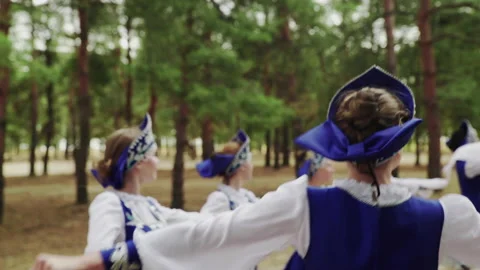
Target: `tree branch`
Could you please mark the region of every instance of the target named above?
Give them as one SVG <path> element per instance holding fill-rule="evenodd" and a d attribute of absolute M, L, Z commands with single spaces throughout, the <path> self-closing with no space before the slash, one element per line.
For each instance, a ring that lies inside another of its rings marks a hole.
<path fill-rule="evenodd" d="M 430 16 L 440 11 L 447 9 L 454 9 L 458 8 L 467 7 L 471 8 L 475 10 L 480 10 L 480 6 L 478 3 L 470 2 L 463 2 L 461 3 L 456 3 L 444 4 L 437 7 L 432 8 L 428 11 L 428 15 Z"/>

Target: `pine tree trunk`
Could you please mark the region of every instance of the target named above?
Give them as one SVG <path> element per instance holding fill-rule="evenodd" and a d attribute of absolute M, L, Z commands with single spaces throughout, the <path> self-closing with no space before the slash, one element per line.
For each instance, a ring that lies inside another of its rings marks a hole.
<path fill-rule="evenodd" d="M 172 175 L 172 198 L 171 207 L 182 209 L 184 208 L 184 154 L 187 141 L 188 113 L 188 106 L 186 102 L 187 93 L 190 87 L 189 76 L 190 71 L 187 59 L 188 55 L 191 50 L 189 44 L 182 48 L 181 56 L 182 86 L 182 94 L 181 92 L 177 103 L 178 109 L 175 121 L 176 135 L 176 150 Z M 187 18 L 185 26 L 188 33 L 192 32 L 194 22 L 193 13 L 193 9 L 190 9 L 187 14 Z"/>
<path fill-rule="evenodd" d="M 271 145 L 272 141 L 271 136 L 271 131 L 269 130 L 268 129 L 265 133 L 265 142 L 266 146 L 265 159 L 265 163 L 264 167 L 271 167 Z"/>
<path fill-rule="evenodd" d="M 202 131 L 201 135 L 202 141 L 202 160 L 205 160 L 211 157 L 214 153 L 214 142 L 213 138 L 214 130 L 212 117 L 208 116 L 205 116 L 202 122 Z M 204 82 L 207 87 L 212 87 L 214 82 L 213 83 L 213 79 L 211 67 L 210 63 L 206 62 L 204 66 Z M 203 35 L 203 39 L 205 46 L 211 49 L 212 48 L 211 43 L 211 31 L 206 31 Z"/>
<path fill-rule="evenodd" d="M 184 183 L 184 155 L 187 139 L 188 112 L 186 103 L 182 101 L 179 105 L 177 115 L 175 120 L 176 134 L 176 150 L 173 169 L 172 174 L 172 197 L 171 208 L 175 208 L 182 209 L 184 208 L 184 189 L 183 191 Z"/>
<path fill-rule="evenodd" d="M 30 133 L 31 133 L 29 149 L 29 158 L 30 168 L 29 177 L 35 177 L 36 147 L 37 147 L 38 139 L 37 123 L 38 121 L 38 87 L 37 82 L 33 81 L 31 86 L 30 99 L 31 103 L 30 120 Z"/>
<path fill-rule="evenodd" d="M 429 12 L 431 5 L 431 0 L 420 0 L 420 9 L 418 17 L 418 25 L 420 33 L 420 38 L 421 58 L 423 78 L 424 94 L 427 130 L 429 140 L 428 145 L 428 178 L 441 177 L 441 166 L 440 161 L 441 157 L 440 146 L 440 137 L 441 133 L 440 126 L 438 101 L 436 95 L 436 67 L 432 39 L 431 27 L 429 19 Z"/>
<path fill-rule="evenodd" d="M 263 72 L 262 84 L 264 89 L 265 95 L 269 96 L 270 94 L 271 96 L 272 86 L 272 80 L 270 77 L 270 66 L 269 59 L 267 56 L 264 61 Z M 265 160 L 264 167 L 271 167 L 271 145 L 272 143 L 271 130 L 267 130 L 265 133 L 265 146 L 266 144 Z"/>
<path fill-rule="evenodd" d="M 213 125 L 212 119 L 209 117 L 207 117 L 203 120 L 202 125 L 202 131 L 201 135 L 202 141 L 202 160 L 205 160 L 209 158 L 214 154 Z"/>
<path fill-rule="evenodd" d="M 7 123 L 6 125 L 7 100 L 8 92 L 10 85 L 10 67 L 4 66 L 0 68 L 0 225 L 3 224 L 4 218 L 5 193 L 4 189 L 5 185 L 5 179 L 3 170 L 5 149 L 6 129 Z M 10 25 L 10 12 L 11 0 L 0 0 L 0 32 L 7 36 L 8 36 Z"/>
<path fill-rule="evenodd" d="M 43 175 L 48 175 L 48 169 L 50 149 L 52 142 L 54 134 L 54 125 L 55 121 L 54 116 L 54 84 L 51 82 L 49 82 L 46 88 L 47 106 L 47 118 L 48 116 L 46 131 L 46 150 L 43 161 Z M 47 47 L 45 53 L 46 66 L 50 68 L 53 64 L 53 54 L 51 50 L 50 44 L 52 43 L 50 38 L 47 42 Z"/>
<path fill-rule="evenodd" d="M 90 99 L 88 85 L 88 53 L 87 49 L 88 41 L 88 0 L 83 0 L 78 7 L 80 26 L 80 44 L 78 62 L 79 60 L 79 89 L 78 106 L 79 118 L 80 140 L 79 147 L 75 154 L 77 189 L 77 196 L 76 200 L 77 204 L 88 204 L 88 198 L 86 167 L 88 158 L 90 139 L 90 117 L 91 113 L 90 106 Z"/>
<path fill-rule="evenodd" d="M 154 86 L 152 82 L 150 84 L 150 102 L 148 112 L 150 114 L 152 122 L 152 130 L 155 131 L 156 131 L 156 110 L 158 102 L 158 98 L 155 87 Z"/>
<path fill-rule="evenodd" d="M 274 163 L 273 168 L 275 169 L 279 169 L 280 167 L 280 128 L 276 128 L 275 130 L 274 137 Z"/>
<path fill-rule="evenodd" d="M 76 97 L 78 90 L 73 87 L 71 88 L 70 88 L 68 104 L 68 108 L 70 120 L 67 127 L 67 136 L 65 154 L 65 158 L 67 161 L 70 157 L 70 146 L 73 145 L 75 150 L 76 149 L 77 141 L 77 120 L 78 118 L 76 105 L 75 100 L 76 102 Z"/>
<path fill-rule="evenodd" d="M 64 158 L 65 160 L 69 160 L 69 148 L 71 133 L 71 128 L 68 124 L 66 132 L 65 143 Z"/>
<path fill-rule="evenodd" d="M 131 48 L 131 40 L 130 35 L 131 37 L 132 23 L 132 19 L 131 17 L 127 17 L 126 25 L 127 39 L 127 65 L 128 73 L 127 71 L 126 93 L 126 109 L 125 111 L 126 121 L 129 126 L 133 125 L 132 124 L 132 120 L 133 116 L 132 109 L 133 85 L 132 71 L 133 69 L 132 63 Z"/>
<path fill-rule="evenodd" d="M 394 16 L 395 9 L 395 5 L 394 0 L 384 0 L 384 15 L 385 27 L 387 39 L 387 69 L 391 74 L 396 76 L 397 71 L 396 56 L 394 48 L 395 44 L 394 34 L 395 22 L 395 14 Z M 399 168 L 393 169 L 392 175 L 395 177 L 399 177 Z"/>
<path fill-rule="evenodd" d="M 420 167 L 421 165 L 420 159 L 421 155 L 420 135 L 420 133 L 418 129 L 415 132 L 415 137 L 416 153 L 415 165 L 416 167 Z"/>
<path fill-rule="evenodd" d="M 35 64 L 34 62 L 36 58 L 37 54 L 35 48 L 35 22 L 33 16 L 33 1 L 31 1 L 30 4 L 31 31 L 32 59 L 32 64 L 31 68 L 33 71 L 31 74 L 31 85 L 30 100 L 31 104 L 30 111 L 30 133 L 29 158 L 30 168 L 29 177 L 35 177 L 36 175 L 35 169 L 36 155 L 36 150 L 38 142 L 38 133 L 37 129 L 38 119 L 38 87 L 36 75 L 36 72 L 34 72 L 33 68 Z"/>
<path fill-rule="evenodd" d="M 302 163 L 303 163 L 306 155 L 302 153 L 306 152 L 302 150 L 297 146 L 299 145 L 294 144 L 294 156 L 295 156 L 294 173 L 295 177 Z M 303 129 L 301 119 L 297 116 L 293 121 L 293 134 L 294 138 L 295 138 L 301 135 Z"/>
<path fill-rule="evenodd" d="M 282 140 L 283 138 L 282 147 L 282 158 L 283 156 L 282 165 L 283 167 L 287 167 L 290 166 L 290 133 L 289 124 L 291 123 L 285 123 L 282 129 L 283 129 Z"/>

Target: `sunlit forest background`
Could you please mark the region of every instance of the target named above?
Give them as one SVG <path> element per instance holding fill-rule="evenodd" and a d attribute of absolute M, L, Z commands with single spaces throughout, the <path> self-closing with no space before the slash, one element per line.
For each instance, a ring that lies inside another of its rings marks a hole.
<path fill-rule="evenodd" d="M 197 211 L 219 181 L 201 179 L 193 169 L 196 163 L 210 156 L 241 127 L 251 136 L 255 167 L 254 178 L 247 186 L 260 196 L 294 177 L 301 160 L 300 149 L 292 142 L 296 136 L 325 120 L 329 100 L 338 88 L 373 65 L 377 65 L 409 84 L 416 96 L 418 117 L 425 119 L 406 149 L 398 175 L 402 177 L 440 177 L 442 166 L 450 156 L 444 142 L 465 118 L 475 127 L 480 127 L 480 92 L 480 2 L 463 0 L 129 0 L 0 0 L 0 263 L 1 269 L 28 269 L 37 253 L 44 251 L 66 254 L 82 253 L 85 246 L 89 203 L 103 188 L 88 174 L 91 166 L 102 157 L 106 135 L 119 128 L 138 125 L 147 111 L 152 117 L 159 147 L 160 170 L 158 181 L 147 186 L 144 193 L 171 207 Z M 282 269 L 292 250 L 288 248 L 265 259 L 258 269 Z M 337 179 L 346 175 L 343 164 L 335 164 Z M 456 180 L 442 193 L 459 191 Z"/>

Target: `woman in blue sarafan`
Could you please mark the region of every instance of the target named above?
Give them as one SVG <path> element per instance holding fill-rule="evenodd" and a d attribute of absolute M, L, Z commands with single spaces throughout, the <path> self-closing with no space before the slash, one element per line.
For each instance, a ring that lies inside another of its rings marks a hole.
<path fill-rule="evenodd" d="M 244 184 L 252 179 L 253 167 L 252 160 L 252 155 L 250 151 L 250 140 L 248 135 L 244 131 L 239 130 L 236 135 L 232 138 L 230 142 L 226 143 L 221 151 L 204 161 L 199 163 L 196 167 L 197 171 L 202 177 L 207 178 L 222 177 L 222 183 L 218 185 L 217 190 L 213 191 L 208 197 L 200 212 L 202 213 L 215 214 L 233 210 L 242 205 L 256 202 L 258 199 L 252 191 L 243 188 Z"/>
<path fill-rule="evenodd" d="M 449 179 L 451 175 L 451 171 L 455 168 L 457 175 L 462 195 L 463 195 L 470 199 L 478 212 L 480 209 L 480 146 L 479 139 L 477 133 L 468 120 L 464 120 L 456 131 L 452 135 L 446 144 L 453 153 L 452 156 L 447 164 L 444 168 L 444 174 Z"/>
<path fill-rule="evenodd" d="M 108 248 L 117 243 L 132 240 L 136 234 L 144 233 L 173 224 L 199 218 L 202 216 L 197 213 L 190 213 L 160 205 L 156 199 L 141 194 L 141 187 L 146 183 L 152 182 L 157 178 L 158 160 L 156 156 L 157 146 L 152 129 L 151 117 L 147 113 L 140 126 L 120 129 L 114 132 L 107 138 L 104 157 L 91 172 L 105 190 L 96 196 L 89 207 L 89 226 L 87 240 L 86 253 L 98 251 Z"/>
<path fill-rule="evenodd" d="M 374 66 L 341 88 L 331 101 L 326 121 L 296 139 L 299 145 L 332 160 L 346 162 L 349 177 L 328 188 L 308 187 L 308 176 L 304 175 L 279 187 L 276 191 L 267 193 L 258 202 L 216 215 L 203 221 L 182 223 L 149 233 L 138 238 L 98 253 L 79 256 L 65 256 L 42 254 L 38 256 L 33 269 L 69 270 L 88 269 L 112 269 L 112 263 L 126 268 L 133 263 L 141 263 L 142 269 L 152 270 L 157 269 L 175 270 L 212 269 L 244 270 L 256 265 L 266 256 L 291 244 L 304 261 L 304 269 L 370 270 L 437 270 L 440 258 L 450 256 L 466 264 L 480 267 L 480 216 L 468 198 L 458 194 L 447 195 L 438 200 L 429 200 L 413 196 L 407 188 L 390 183 L 392 170 L 398 166 L 401 158 L 401 150 L 409 140 L 421 120 L 414 117 L 415 105 L 413 94 L 407 86 L 378 67 Z"/>
<path fill-rule="evenodd" d="M 446 143 L 447 147 L 453 152 L 452 157 L 444 168 L 444 173 L 447 178 L 450 179 L 452 169 L 455 168 L 460 186 L 461 194 L 467 197 L 473 204 L 478 212 L 480 209 L 480 159 L 478 155 L 480 149 L 480 145 L 477 130 L 473 127 L 469 121 L 465 119 L 461 123 L 457 130 L 452 135 L 450 139 Z M 468 269 L 470 268 L 457 262 L 454 260 L 446 260 L 445 264 L 452 266 L 458 266 L 462 269 Z"/>
<path fill-rule="evenodd" d="M 327 185 L 334 185 L 335 182 L 332 183 L 334 169 L 330 161 L 321 155 L 316 153 L 314 157 L 307 160 L 297 173 L 297 177 L 306 174 L 309 176 L 309 184 L 312 186 L 323 187 Z M 429 198 L 432 194 L 434 190 L 443 189 L 448 184 L 447 180 L 438 178 L 430 179 L 411 178 L 405 179 L 392 177 L 392 183 L 407 187 L 414 195 L 425 198 Z M 297 270 L 304 269 L 304 259 L 296 252 L 294 252 L 287 263 L 284 269 L 287 270 Z"/>
<path fill-rule="evenodd" d="M 217 190 L 210 193 L 205 204 L 202 207 L 200 213 L 217 214 L 228 211 L 231 211 L 243 205 L 254 203 L 259 200 L 252 191 L 243 188 L 244 184 L 252 179 L 253 170 L 252 155 L 250 151 L 250 139 L 246 132 L 239 130 L 235 136 L 227 143 L 223 147 L 222 151 L 216 153 L 208 159 L 196 165 L 197 172 L 203 177 L 206 178 L 222 177 L 222 183 L 218 185 Z M 256 266 L 250 269 L 257 269 Z"/>

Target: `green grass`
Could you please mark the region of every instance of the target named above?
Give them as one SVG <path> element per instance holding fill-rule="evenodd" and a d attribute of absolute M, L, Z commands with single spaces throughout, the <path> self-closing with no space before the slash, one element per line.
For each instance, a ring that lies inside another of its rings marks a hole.
<path fill-rule="evenodd" d="M 75 197 L 75 181 L 73 175 L 56 175 L 47 177 L 38 177 L 34 179 L 24 178 L 7 178 L 5 224 L 0 227 L 0 254 L 4 255 L 4 269 L 15 270 L 21 270 L 28 269 L 38 252 L 48 252 L 66 254 L 75 254 L 82 253 L 85 246 L 88 220 L 87 206 L 74 205 Z M 195 171 L 188 169 L 185 175 L 185 210 L 195 211 L 200 209 L 209 193 L 216 188 L 218 180 L 206 180 L 199 178 Z M 246 186 L 260 196 L 269 191 L 276 189 L 280 184 L 293 179 L 293 169 L 285 168 L 278 171 L 256 167 L 253 180 Z M 143 188 L 144 194 L 155 197 L 163 204 L 168 206 L 170 202 L 171 187 L 170 180 L 171 175 L 169 171 L 160 171 L 158 181 L 147 185 Z M 283 251 L 274 253 L 265 259 L 260 265 L 260 270 L 277 269 L 282 269 L 293 250 L 290 248 Z M 424 177 L 426 168 L 416 168 L 404 164 L 401 168 L 401 177 Z M 103 189 L 91 178 L 88 183 L 90 200 Z M 459 190 L 456 181 L 451 181 L 450 187 L 435 196 L 439 196 L 445 193 L 455 193 Z M 342 164 L 336 164 L 336 178 L 344 177 L 346 173 Z"/>

